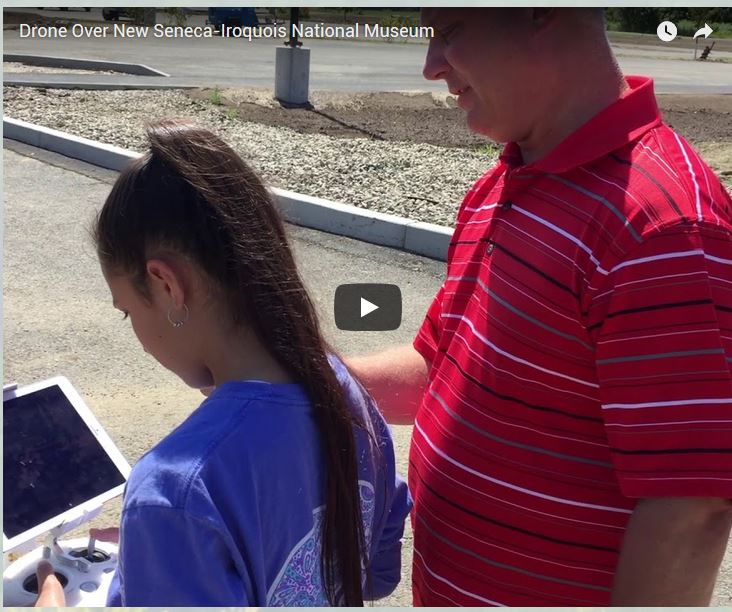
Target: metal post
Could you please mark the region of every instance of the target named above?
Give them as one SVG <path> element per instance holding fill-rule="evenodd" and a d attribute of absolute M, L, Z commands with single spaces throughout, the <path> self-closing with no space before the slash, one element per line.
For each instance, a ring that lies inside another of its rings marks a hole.
<path fill-rule="evenodd" d="M 302 42 L 298 39 L 296 27 L 299 26 L 299 8 L 291 8 L 290 31 L 290 38 L 284 45 L 294 48 L 302 46 Z"/>

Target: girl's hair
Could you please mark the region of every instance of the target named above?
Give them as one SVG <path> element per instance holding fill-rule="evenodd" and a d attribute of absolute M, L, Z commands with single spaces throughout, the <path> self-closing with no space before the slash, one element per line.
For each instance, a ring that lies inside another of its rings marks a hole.
<path fill-rule="evenodd" d="M 93 231 L 100 262 L 112 274 L 127 274 L 143 296 L 150 297 L 146 279 L 146 262 L 157 250 L 171 250 L 191 259 L 208 275 L 226 303 L 234 325 L 250 327 L 290 376 L 304 387 L 312 403 L 326 464 L 326 502 L 321 565 L 326 592 L 331 605 L 363 606 L 362 567 L 368 567 L 359 493 L 357 456 L 353 425 L 364 427 L 349 409 L 346 396 L 328 360 L 329 349 L 321 334 L 315 308 L 298 273 L 283 224 L 271 196 L 260 178 L 227 144 L 207 130 L 181 122 L 165 120 L 148 126 L 149 151 L 123 169 L 97 218 Z"/>

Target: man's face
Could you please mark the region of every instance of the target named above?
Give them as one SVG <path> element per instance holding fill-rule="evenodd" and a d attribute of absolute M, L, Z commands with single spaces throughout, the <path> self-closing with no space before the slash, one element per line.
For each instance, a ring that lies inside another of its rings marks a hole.
<path fill-rule="evenodd" d="M 521 141 L 529 134 L 538 105 L 541 88 L 541 69 L 537 61 L 535 40 L 529 9 L 455 9 L 438 8 L 422 10 L 422 23 L 435 27 L 435 36 L 431 39 L 422 74 L 429 80 L 444 80 L 450 92 L 458 97 L 458 106 L 465 111 L 469 128 L 498 142 Z"/>

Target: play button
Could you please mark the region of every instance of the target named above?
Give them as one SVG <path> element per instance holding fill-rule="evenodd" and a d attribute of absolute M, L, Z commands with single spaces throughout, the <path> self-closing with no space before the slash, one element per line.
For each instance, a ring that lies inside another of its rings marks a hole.
<path fill-rule="evenodd" d="M 380 307 L 363 298 L 360 298 L 360 315 L 363 319 L 363 317 L 378 309 Z"/>
<path fill-rule="evenodd" d="M 358 283 L 356 284 L 344 284 L 337 287 L 334 300 L 334 310 L 336 326 L 341 330 L 356 331 L 378 331 L 395 330 L 400 326 L 402 313 L 401 292 L 398 286 L 392 284 Z"/>

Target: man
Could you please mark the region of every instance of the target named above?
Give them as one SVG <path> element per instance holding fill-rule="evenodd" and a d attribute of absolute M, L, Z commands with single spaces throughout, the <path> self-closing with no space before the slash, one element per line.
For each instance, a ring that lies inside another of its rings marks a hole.
<path fill-rule="evenodd" d="M 423 22 L 436 28 L 424 66 L 424 77 L 444 80 L 473 130 L 506 145 L 498 165 L 477 182 L 462 201 L 448 258 L 447 275 L 413 344 L 349 362 L 393 424 L 414 422 L 409 481 L 414 499 L 414 605 L 708 605 L 730 531 L 732 504 L 732 201 L 711 171 L 685 141 L 662 123 L 649 78 L 623 77 L 607 42 L 601 9 L 516 9 L 424 9 Z"/>

